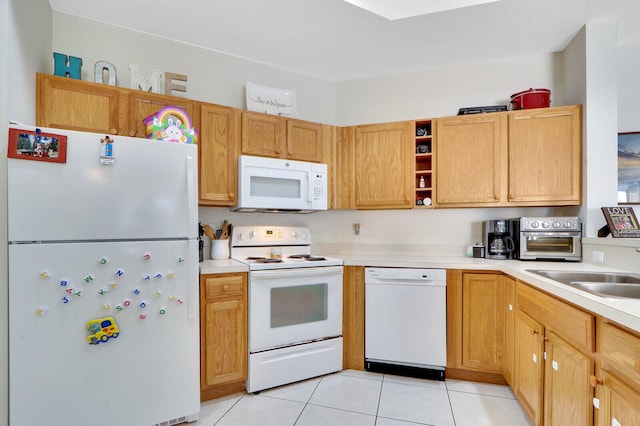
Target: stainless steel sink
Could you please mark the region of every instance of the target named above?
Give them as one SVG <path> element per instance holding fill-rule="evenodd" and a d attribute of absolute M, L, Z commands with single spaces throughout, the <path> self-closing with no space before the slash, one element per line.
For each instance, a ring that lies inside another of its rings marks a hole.
<path fill-rule="evenodd" d="M 606 298 L 640 298 L 640 274 L 617 272 L 566 271 L 544 270 L 529 270 L 527 271 L 538 275 Z"/>

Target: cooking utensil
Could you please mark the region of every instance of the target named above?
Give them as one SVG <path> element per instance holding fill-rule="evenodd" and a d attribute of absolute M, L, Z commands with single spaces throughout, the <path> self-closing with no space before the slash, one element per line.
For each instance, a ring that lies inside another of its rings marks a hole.
<path fill-rule="evenodd" d="M 204 227 L 204 232 L 211 240 L 216 239 L 216 237 L 215 233 L 213 229 L 210 225 L 206 224 Z"/>

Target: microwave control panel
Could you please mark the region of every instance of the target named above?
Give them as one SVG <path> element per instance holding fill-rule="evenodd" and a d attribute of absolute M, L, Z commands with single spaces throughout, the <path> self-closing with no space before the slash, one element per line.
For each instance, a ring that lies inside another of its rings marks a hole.
<path fill-rule="evenodd" d="M 326 175 L 315 172 L 314 175 L 312 188 L 313 194 L 313 201 L 319 201 L 326 200 Z"/>

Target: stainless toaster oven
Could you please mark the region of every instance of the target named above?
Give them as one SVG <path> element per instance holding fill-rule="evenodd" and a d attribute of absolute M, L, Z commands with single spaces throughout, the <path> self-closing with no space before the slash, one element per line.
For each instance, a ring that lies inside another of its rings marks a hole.
<path fill-rule="evenodd" d="M 513 259 L 530 260 L 549 260 L 582 261 L 582 253 L 581 239 L 582 235 L 582 224 L 579 217 L 520 217 L 522 218 L 511 219 L 510 223 L 513 234 L 514 244 L 514 251 L 512 255 Z"/>

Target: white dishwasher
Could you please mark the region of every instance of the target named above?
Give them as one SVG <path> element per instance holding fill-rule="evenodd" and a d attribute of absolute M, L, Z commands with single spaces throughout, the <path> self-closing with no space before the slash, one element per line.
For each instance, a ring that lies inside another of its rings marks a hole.
<path fill-rule="evenodd" d="M 366 267 L 365 272 L 365 369 L 370 371 L 434 379 L 444 380 L 446 361 L 446 269 L 382 268 Z"/>

